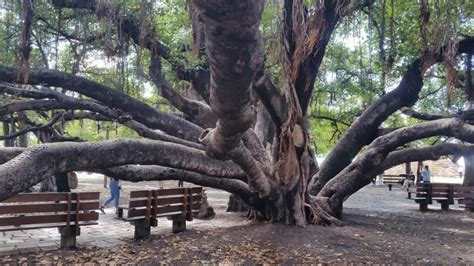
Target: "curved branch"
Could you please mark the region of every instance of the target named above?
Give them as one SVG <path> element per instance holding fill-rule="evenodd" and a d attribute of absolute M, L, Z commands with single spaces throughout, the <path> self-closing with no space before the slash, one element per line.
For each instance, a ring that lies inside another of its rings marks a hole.
<path fill-rule="evenodd" d="M 450 143 L 443 143 L 424 148 L 409 148 L 395 151 L 391 152 L 381 164 L 370 171 L 368 175 L 372 176 L 377 175 L 388 169 L 400 164 L 417 161 L 436 160 L 440 159 L 441 156 L 454 155 L 458 155 L 462 156 L 467 155 L 474 154 L 474 145 L 469 145 Z"/>
<path fill-rule="evenodd" d="M 231 163 L 211 159 L 202 151 L 180 145 L 170 143 L 147 140 L 118 139 L 118 140 L 85 143 L 76 143 L 68 142 L 39 145 L 29 149 L 0 166 L 0 201 L 25 189 L 56 173 L 77 170 L 105 168 L 129 164 L 154 164 L 197 172 L 202 174 L 227 178 L 246 180 L 245 176 L 238 166 Z"/>
<path fill-rule="evenodd" d="M 19 131 L 18 131 L 13 134 L 8 135 L 0 136 L 0 140 L 11 139 L 13 139 L 21 135 L 23 135 L 29 132 L 40 130 L 46 128 L 48 128 L 52 126 L 57 122 L 63 117 L 64 113 L 59 113 L 55 115 L 54 115 L 49 122 L 43 125 L 38 126 L 34 126 L 28 127 Z"/>
<path fill-rule="evenodd" d="M 198 185 L 220 189 L 233 193 L 238 194 L 241 198 L 245 200 L 248 205 L 258 201 L 255 193 L 251 192 L 247 184 L 239 180 L 233 180 L 210 176 L 205 175 L 185 170 L 153 165 L 147 166 L 142 166 L 126 165 L 124 166 L 114 167 L 103 170 L 93 170 L 96 172 L 100 172 L 110 176 L 116 177 L 122 180 L 134 182 L 161 180 L 180 180 L 192 183 Z"/>
<path fill-rule="evenodd" d="M 374 140 L 377 136 L 379 126 L 392 114 L 401 108 L 411 106 L 418 100 L 419 94 L 423 84 L 423 74 L 426 69 L 433 64 L 442 60 L 444 49 L 440 49 L 440 53 L 429 56 L 423 56 L 422 59 L 417 59 L 409 66 L 397 88 L 386 94 L 380 98 L 366 109 L 346 132 L 335 147 L 330 152 L 321 165 L 321 169 L 312 179 L 309 188 L 310 193 L 314 195 L 318 193 L 326 183 L 343 169 L 350 164 L 361 148 Z M 474 53 L 474 38 L 469 38 L 459 42 L 458 53 Z"/>
<path fill-rule="evenodd" d="M 204 128 L 208 128 L 215 127 L 217 120 L 217 118 L 209 106 L 203 103 L 189 99 L 176 92 L 171 85 L 163 76 L 161 72 L 161 61 L 159 56 L 155 55 L 155 53 L 152 49 L 151 54 L 149 72 L 151 78 L 154 83 L 160 90 L 160 95 L 166 99 L 171 104 L 183 113 L 186 119 Z"/>
<path fill-rule="evenodd" d="M 25 151 L 26 151 L 26 148 L 12 147 L 3 147 L 5 148 L 0 148 L 0 164 L 1 164 L 5 163 L 19 155 Z"/>
<path fill-rule="evenodd" d="M 449 116 L 437 115 L 429 114 L 418 112 L 410 108 L 408 108 L 403 110 L 402 109 L 402 113 L 406 115 L 420 120 L 429 121 L 440 119 L 449 118 L 454 116 Z"/>
<path fill-rule="evenodd" d="M 0 93 L 8 94 L 9 95 L 27 98 L 40 99 L 45 99 L 49 98 L 52 99 L 56 99 L 58 94 L 58 93 L 52 90 L 32 90 L 19 88 L 6 83 L 0 82 Z"/>
<path fill-rule="evenodd" d="M 171 135 L 191 141 L 196 142 L 199 136 L 202 132 L 202 128 L 183 119 L 162 111 L 160 111 L 122 92 L 81 77 L 54 70 L 38 69 L 30 69 L 28 84 L 33 85 L 40 85 L 54 87 L 60 87 L 77 92 L 101 102 L 111 108 L 118 108 L 132 115 L 133 119 L 151 128 L 159 129 Z M 16 82 L 16 74 L 19 70 L 18 68 L 2 65 L 0 65 L 0 81 L 14 83 Z"/>
<path fill-rule="evenodd" d="M 37 100 L 20 102 L 14 103 L 0 107 L 0 116 L 9 113 L 26 110 L 46 110 L 61 109 L 70 110 L 81 109 L 93 111 L 109 118 L 108 120 L 115 120 L 137 132 L 140 136 L 152 139 L 176 143 L 199 149 L 203 149 L 202 145 L 192 142 L 171 136 L 149 128 L 142 124 L 132 119 L 128 114 L 124 114 L 121 110 L 113 110 L 104 106 L 97 102 L 89 100 L 82 100 L 67 96 L 58 92 L 45 88 L 35 91 L 15 88 L 7 85 L 1 86 L 3 84 L 0 84 L 0 92 L 2 89 L 6 93 L 24 97 L 41 98 L 53 98 L 59 101 L 49 100 Z"/>
<path fill-rule="evenodd" d="M 361 188 L 370 183 L 373 176 L 373 169 L 375 169 L 385 161 L 390 153 L 398 147 L 415 140 L 441 135 L 450 137 L 454 137 L 467 142 L 474 143 L 474 127 L 457 118 L 450 119 L 442 119 L 423 123 L 412 126 L 402 128 L 380 137 L 375 140 L 367 147 L 366 151 L 326 184 L 316 197 L 320 199 L 326 198 L 332 209 L 336 210 L 341 206 L 343 201 Z"/>
<path fill-rule="evenodd" d="M 206 66 L 202 66 L 196 70 L 190 70 L 178 60 L 172 57 L 171 54 L 170 49 L 156 38 L 157 34 L 153 31 L 149 32 L 143 32 L 143 29 L 132 17 L 125 15 L 116 18 L 117 23 L 119 24 L 117 28 L 121 30 L 124 35 L 129 36 L 134 43 L 139 46 L 144 47 L 168 61 L 177 73 L 178 78 L 182 80 L 191 81 L 194 88 L 203 99 L 207 102 L 209 102 L 209 71 Z M 102 12 L 106 12 L 104 10 L 113 8 L 112 4 L 107 5 L 96 0 L 53 0 L 54 5 L 61 8 L 84 9 L 97 12 L 97 8 L 100 2 Z"/>

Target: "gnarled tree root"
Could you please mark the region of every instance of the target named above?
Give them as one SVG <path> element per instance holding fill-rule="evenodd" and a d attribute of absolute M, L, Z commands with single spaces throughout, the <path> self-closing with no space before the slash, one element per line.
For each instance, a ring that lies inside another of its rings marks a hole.
<path fill-rule="evenodd" d="M 344 222 L 339 219 L 335 217 L 335 211 L 331 207 L 328 201 L 330 199 L 327 197 L 318 196 L 314 197 L 311 197 L 309 201 L 311 201 L 307 205 L 310 209 L 312 214 L 311 223 L 326 226 L 334 225 L 337 226 L 344 226 Z"/>

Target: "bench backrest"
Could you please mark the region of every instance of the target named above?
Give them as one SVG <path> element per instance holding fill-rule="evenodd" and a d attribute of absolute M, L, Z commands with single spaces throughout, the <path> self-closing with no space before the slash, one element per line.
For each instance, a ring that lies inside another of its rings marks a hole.
<path fill-rule="evenodd" d="M 474 187 L 467 187 L 460 186 L 456 187 L 454 192 L 456 198 L 463 198 L 474 199 Z"/>
<path fill-rule="evenodd" d="M 100 206 L 100 192 L 66 193 L 53 193 L 20 193 L 0 202 L 0 231 L 15 230 L 20 230 L 19 226 L 34 226 L 38 228 L 45 226 L 51 227 L 51 225 L 64 226 L 80 225 L 81 222 L 97 221 L 99 216 L 94 210 L 98 210 Z"/>
<path fill-rule="evenodd" d="M 169 216 L 182 214 L 187 216 L 188 219 L 192 219 L 192 212 L 198 210 L 199 211 L 202 194 L 202 187 L 194 187 L 190 188 L 182 188 L 162 189 L 150 190 L 132 191 L 130 195 L 128 215 L 128 219 L 133 218 L 142 217 L 146 220 L 160 216 Z"/>
<path fill-rule="evenodd" d="M 456 189 L 460 186 L 456 184 L 438 183 L 417 183 L 415 188 L 414 191 L 410 189 L 410 193 L 416 193 L 416 197 L 419 198 L 445 198 L 449 200 L 451 200 L 456 197 Z"/>
<path fill-rule="evenodd" d="M 398 183 L 402 184 L 405 179 L 405 177 L 398 175 L 383 175 L 382 178 L 383 183 Z"/>

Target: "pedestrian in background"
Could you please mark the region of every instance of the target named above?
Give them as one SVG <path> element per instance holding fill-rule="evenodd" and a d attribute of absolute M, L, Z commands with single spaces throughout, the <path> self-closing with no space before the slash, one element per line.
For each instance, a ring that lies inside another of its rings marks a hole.
<path fill-rule="evenodd" d="M 120 180 L 116 178 L 110 178 L 109 184 L 109 188 L 111 195 L 104 203 L 101 207 L 100 209 L 103 214 L 105 214 L 105 212 L 104 208 L 108 205 L 113 201 L 114 203 L 115 208 L 118 209 L 119 205 L 120 197 L 120 192 L 121 188 L 120 184 Z"/>

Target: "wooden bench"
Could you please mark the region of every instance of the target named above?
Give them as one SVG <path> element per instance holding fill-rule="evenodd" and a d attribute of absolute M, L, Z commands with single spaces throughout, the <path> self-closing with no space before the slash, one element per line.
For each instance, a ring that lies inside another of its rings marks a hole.
<path fill-rule="evenodd" d="M 458 202 L 461 207 L 464 207 L 465 210 L 468 211 L 474 212 L 474 187 L 465 187 L 459 186 L 455 188 L 454 193 L 454 198 L 459 201 Z"/>
<path fill-rule="evenodd" d="M 382 175 L 382 180 L 383 184 L 388 184 L 389 191 L 393 190 L 392 189 L 393 184 L 398 184 L 402 185 L 405 179 L 404 175 Z"/>
<path fill-rule="evenodd" d="M 413 189 L 409 189 L 408 194 L 408 198 L 415 200 L 415 202 L 419 204 L 419 210 L 423 212 L 428 211 L 428 204 L 433 204 L 433 200 L 434 200 L 441 204 L 441 210 L 449 210 L 449 205 L 454 204 L 454 191 L 459 185 L 454 184 L 434 183 L 417 183 Z M 411 193 L 415 193 L 416 197 L 412 198 Z"/>
<path fill-rule="evenodd" d="M 119 207 L 117 211 L 118 218 L 122 219 L 129 222 L 135 226 L 134 239 L 143 239 L 149 237 L 151 226 L 156 227 L 158 224 L 157 217 L 166 217 L 173 221 L 172 232 L 177 233 L 186 230 L 186 221 L 192 221 L 194 213 L 199 212 L 202 193 L 202 187 L 194 187 L 190 188 L 179 188 L 135 191 L 131 191 L 128 207 Z M 127 217 L 124 219 L 124 211 L 127 211 Z"/>
<path fill-rule="evenodd" d="M 10 231 L 49 228 L 57 227 L 61 237 L 60 248 L 74 248 L 76 245 L 76 236 L 80 235 L 80 226 L 99 224 L 97 223 L 99 216 L 98 212 L 100 205 L 100 192 L 70 193 L 54 193 L 20 193 L 0 202 L 0 231 Z"/>

